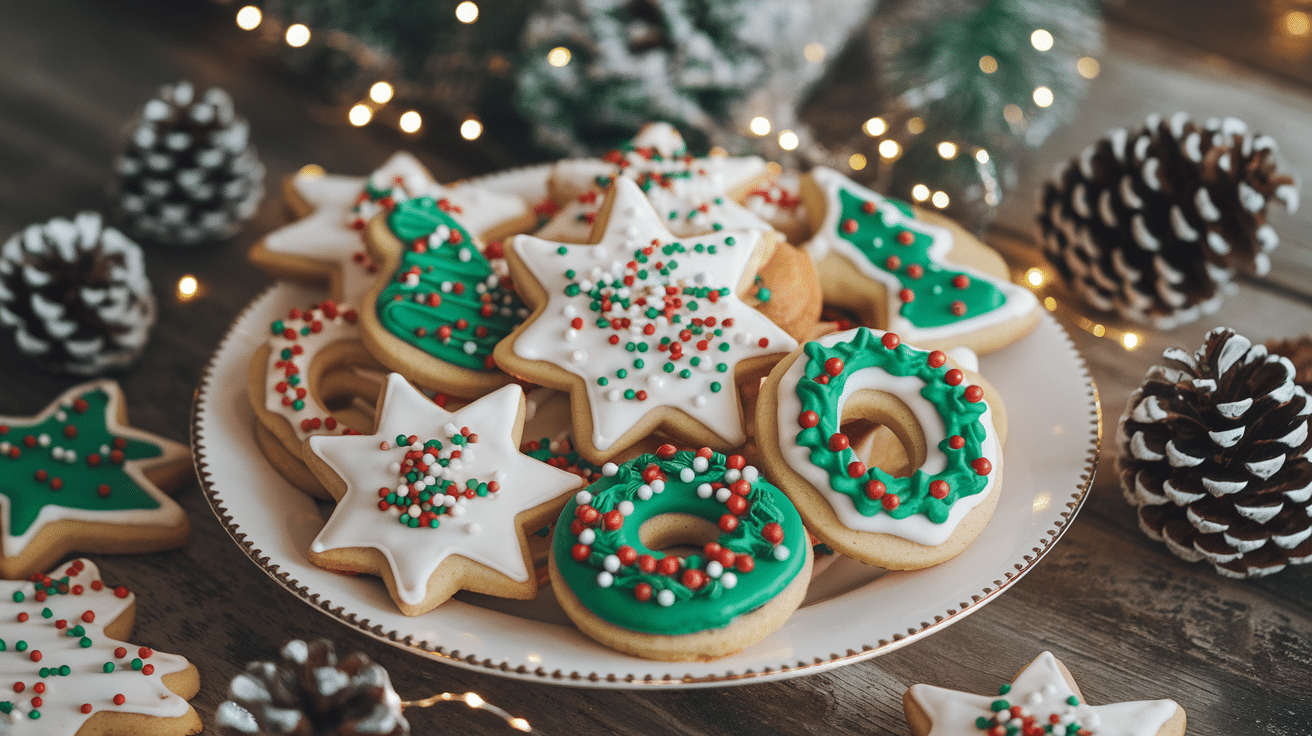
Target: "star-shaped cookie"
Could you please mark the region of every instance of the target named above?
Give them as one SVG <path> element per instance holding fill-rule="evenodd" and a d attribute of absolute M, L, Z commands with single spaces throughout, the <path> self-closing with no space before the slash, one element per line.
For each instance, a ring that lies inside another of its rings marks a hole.
<path fill-rule="evenodd" d="M 1096 706 L 1086 704 L 1069 671 L 1049 652 L 1045 651 L 1018 673 L 1009 685 L 1003 685 L 995 696 L 976 695 L 922 684 L 913 685 L 903 696 L 904 710 L 913 736 L 1003 736 L 1033 734 L 1061 736 L 1182 736 L 1186 720 L 1184 710 L 1172 700 L 1135 701 Z"/>
<path fill-rule="evenodd" d="M 127 425 L 125 400 L 117 382 L 101 380 L 71 388 L 35 417 L 0 417 L 0 577 L 23 578 L 46 569 L 72 550 L 112 553 L 142 553 L 185 546 L 189 537 L 189 522 L 183 510 L 160 489 L 176 490 L 193 476 L 190 453 L 185 446 Z"/>
<path fill-rule="evenodd" d="M 306 461 L 339 501 L 332 515 L 311 546 L 310 561 L 332 570 L 380 575 L 403 614 L 418 615 L 434 608 L 461 589 L 526 600 L 536 595 L 537 586 L 527 549 L 525 528 L 539 528 L 557 513 L 567 493 L 584 485 L 580 477 L 528 457 L 518 450 L 525 415 L 523 392 L 517 384 L 504 387 L 452 413 L 437 406 L 396 373 L 389 374 L 377 411 L 376 430 L 371 435 L 311 437 Z"/>
<path fill-rule="evenodd" d="M 495 360 L 509 372 L 543 385 L 571 390 L 578 448 L 587 459 L 602 463 L 659 427 L 684 440 L 727 449 L 746 441 L 736 383 L 764 370 L 797 345 L 793 338 L 738 297 L 764 260 L 771 241 L 759 231 L 725 231 L 683 239 L 671 235 L 634 181 L 616 179 L 602 213 L 596 245 L 566 245 L 531 236 L 517 236 L 507 254 L 513 278 L 535 313 L 508 338 L 496 345 Z"/>

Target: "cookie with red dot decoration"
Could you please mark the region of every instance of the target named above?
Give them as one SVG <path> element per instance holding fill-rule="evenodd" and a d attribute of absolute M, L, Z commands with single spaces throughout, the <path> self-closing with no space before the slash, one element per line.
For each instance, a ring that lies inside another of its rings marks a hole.
<path fill-rule="evenodd" d="M 765 472 L 794 501 L 812 533 L 835 550 L 860 561 L 891 569 L 917 569 L 938 564 L 958 555 L 979 535 L 995 510 L 1001 487 L 1006 426 L 1005 410 L 995 389 L 978 372 L 973 353 L 959 348 L 948 353 L 911 347 L 894 334 L 862 327 L 809 341 L 778 364 L 763 384 L 756 412 L 757 447 Z"/>
<path fill-rule="evenodd" d="M 1013 734 L 1061 734 L 1067 736 L 1094 736 L 1098 734 L 1121 736 L 1184 736 L 1186 723 L 1185 711 L 1175 702 L 1168 699 L 1114 703 L 1096 706 L 1087 703 L 1069 670 L 1049 652 L 1044 651 L 1010 681 L 998 687 L 995 694 L 980 695 L 923 684 L 915 684 L 903 694 L 904 711 L 912 736 L 1009 736 Z"/>
<path fill-rule="evenodd" d="M 816 167 L 802 178 L 800 193 L 814 234 L 804 246 L 817 265 L 826 305 L 852 310 L 865 326 L 893 331 L 912 344 L 927 348 L 947 349 L 963 346 L 982 354 L 1000 348 L 1028 334 L 1042 317 L 1037 298 L 1028 289 L 1010 282 L 1007 265 L 998 254 L 952 221 L 867 189 L 831 169 Z"/>
<path fill-rule="evenodd" d="M 184 546 L 189 538 L 189 522 L 182 508 L 166 494 L 195 479 L 188 447 L 127 425 L 125 398 L 116 381 L 100 380 L 71 388 L 33 417 L 0 417 L 0 576 L 12 579 L 26 577 L 48 568 L 72 550 L 103 553 L 145 553 Z"/>
<path fill-rule="evenodd" d="M 78 558 L 45 574 L 33 574 L 30 581 L 0 581 L 0 641 L 5 642 L 7 654 L 0 658 L 0 681 L 4 681 L 6 693 L 0 696 L 0 732 L 12 736 L 108 736 L 112 734 L 141 734 L 147 736 L 184 736 L 202 731 L 201 719 L 187 701 L 199 691 L 198 670 L 182 657 L 124 641 L 132 633 L 136 598 L 127 588 L 105 585 L 93 561 Z"/>

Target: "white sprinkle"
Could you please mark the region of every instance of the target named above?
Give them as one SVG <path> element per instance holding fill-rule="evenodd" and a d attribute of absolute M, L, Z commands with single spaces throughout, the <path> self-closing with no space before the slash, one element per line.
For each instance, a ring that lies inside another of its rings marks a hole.
<path fill-rule="evenodd" d="M 603 566 L 606 571 L 611 573 L 618 572 L 621 567 L 621 563 L 618 557 L 614 553 L 606 556 L 603 560 Z"/>
<path fill-rule="evenodd" d="M 724 573 L 723 566 L 717 561 L 712 560 L 706 564 L 705 571 L 710 578 L 718 578 Z"/>
<path fill-rule="evenodd" d="M 579 542 L 586 545 L 592 544 L 595 540 L 595 531 L 591 528 L 585 528 L 579 533 L 578 538 Z"/>
<path fill-rule="evenodd" d="M 624 500 L 617 505 L 617 509 L 621 514 L 621 515 L 626 517 L 631 515 L 635 512 L 635 507 L 632 501 Z"/>
<path fill-rule="evenodd" d="M 742 477 L 742 471 L 731 468 L 725 471 L 724 476 L 726 483 L 734 483 Z"/>
<path fill-rule="evenodd" d="M 599 587 L 606 588 L 610 587 L 614 581 L 614 577 L 612 573 L 607 571 L 602 571 L 597 574 L 596 580 Z"/>
<path fill-rule="evenodd" d="M 48 447 L 51 442 L 51 437 L 47 434 L 44 433 L 38 436 L 38 444 L 43 448 Z"/>
<path fill-rule="evenodd" d="M 712 486 L 708 483 L 701 483 L 697 488 L 697 493 L 699 497 L 705 499 L 710 498 L 713 492 Z"/>
<path fill-rule="evenodd" d="M 653 493 L 651 486 L 644 484 L 638 488 L 636 492 L 639 499 L 644 501 L 652 499 Z"/>
<path fill-rule="evenodd" d="M 696 456 L 693 461 L 692 468 L 696 473 L 704 473 L 709 467 L 709 459 L 703 456 Z"/>
<path fill-rule="evenodd" d="M 472 536 L 480 534 L 481 529 L 480 525 L 473 522 L 471 522 L 466 524 L 463 528 L 466 534 Z"/>
<path fill-rule="evenodd" d="M 788 559 L 790 555 L 790 550 L 782 545 L 775 545 L 773 549 L 773 555 L 777 561 L 784 561 Z"/>
<path fill-rule="evenodd" d="M 735 587 L 737 583 L 737 576 L 734 572 L 725 571 L 720 578 L 721 583 L 725 589 L 731 589 Z"/>
<path fill-rule="evenodd" d="M 601 471 L 603 476 L 608 477 L 614 476 L 618 470 L 618 466 L 612 462 L 607 462 L 602 467 Z"/>
<path fill-rule="evenodd" d="M 722 487 L 715 491 L 715 497 L 718 502 L 723 503 L 733 494 L 727 487 Z"/>
<path fill-rule="evenodd" d="M 590 504 L 592 499 L 592 494 L 586 490 L 583 490 L 576 493 L 575 500 L 578 505 L 582 506 Z"/>
<path fill-rule="evenodd" d="M 656 597 L 657 602 L 664 607 L 668 607 L 673 605 L 675 601 L 675 596 L 672 590 L 665 589 L 659 592 Z"/>

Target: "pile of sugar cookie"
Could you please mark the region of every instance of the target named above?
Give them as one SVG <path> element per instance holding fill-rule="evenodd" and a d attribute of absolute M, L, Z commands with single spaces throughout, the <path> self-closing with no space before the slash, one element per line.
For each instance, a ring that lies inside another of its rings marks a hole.
<path fill-rule="evenodd" d="M 248 380 L 258 442 L 273 466 L 296 487 L 337 505 L 307 552 L 312 562 L 333 571 L 379 575 L 402 613 L 423 615 L 462 590 L 528 600 L 546 585 L 581 631 L 606 645 L 640 657 L 673 660 L 708 659 L 739 651 L 783 624 L 805 597 L 817 546 L 884 569 L 918 569 L 946 561 L 963 551 L 989 522 L 1001 489 L 1007 418 L 998 394 L 978 371 L 976 354 L 1004 347 L 1037 326 L 1041 313 L 1031 292 L 1010 283 L 1003 259 L 953 223 L 876 193 L 825 167 L 794 176 L 757 157 L 691 157 L 675 129 L 659 122 L 609 154 L 441 186 L 412 156 L 399 152 L 363 179 L 306 169 L 286 181 L 284 196 L 296 219 L 255 244 L 250 259 L 277 277 L 325 284 L 326 299 L 290 309 L 254 347 Z"/>

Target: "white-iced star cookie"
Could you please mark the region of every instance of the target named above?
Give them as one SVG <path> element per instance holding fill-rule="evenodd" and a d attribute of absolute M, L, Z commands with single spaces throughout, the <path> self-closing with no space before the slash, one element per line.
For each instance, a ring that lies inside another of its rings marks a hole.
<path fill-rule="evenodd" d="M 557 513 L 567 493 L 584 485 L 578 476 L 524 456 L 518 449 L 525 415 L 523 392 L 517 385 L 506 386 L 453 413 L 436 406 L 398 374 L 389 374 L 377 411 L 376 430 L 370 435 L 311 437 L 306 460 L 339 502 L 331 517 L 312 544 L 309 556 L 313 563 L 335 571 L 380 575 L 403 614 L 416 616 L 437 606 L 461 589 L 527 600 L 536 596 L 537 584 L 528 554 L 525 528 L 538 529 Z"/>

